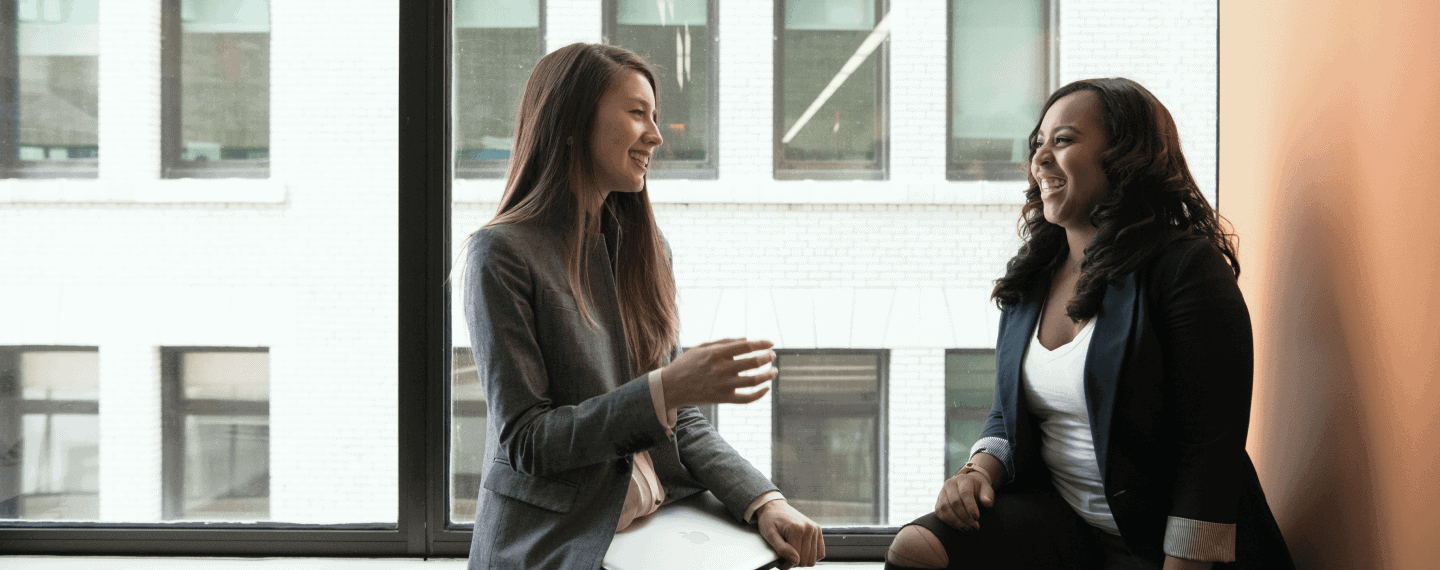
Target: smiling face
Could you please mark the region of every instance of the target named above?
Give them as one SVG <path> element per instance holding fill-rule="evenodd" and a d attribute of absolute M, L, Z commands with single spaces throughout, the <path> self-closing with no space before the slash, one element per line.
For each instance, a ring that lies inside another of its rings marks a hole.
<path fill-rule="evenodd" d="M 1032 144 L 1039 145 L 1030 163 L 1030 175 L 1039 186 L 1045 220 L 1070 230 L 1087 230 L 1093 227 L 1089 221 L 1089 214 L 1106 192 L 1109 183 L 1102 167 L 1102 155 L 1108 145 L 1100 103 L 1096 93 L 1089 91 L 1077 91 L 1059 99 L 1047 110 Z"/>
<path fill-rule="evenodd" d="M 618 76 L 597 104 L 596 116 L 590 139 L 590 152 L 595 176 L 594 183 L 602 198 L 610 192 L 637 192 L 643 189 L 654 151 L 663 141 L 657 126 L 658 115 L 654 91 L 649 81 L 639 71 L 627 71 Z"/>

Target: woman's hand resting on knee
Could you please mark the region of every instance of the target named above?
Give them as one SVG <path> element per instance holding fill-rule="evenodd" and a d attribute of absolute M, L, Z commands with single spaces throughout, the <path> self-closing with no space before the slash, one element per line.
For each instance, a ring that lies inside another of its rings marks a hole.
<path fill-rule="evenodd" d="M 994 483 L 992 476 L 1003 480 L 1004 466 L 999 460 L 987 453 L 981 452 L 975 454 L 970 460 L 976 469 L 965 469 L 945 481 L 936 503 L 935 512 L 938 518 L 955 528 L 963 530 L 979 528 L 980 506 L 989 507 L 993 506 L 995 498 Z"/>

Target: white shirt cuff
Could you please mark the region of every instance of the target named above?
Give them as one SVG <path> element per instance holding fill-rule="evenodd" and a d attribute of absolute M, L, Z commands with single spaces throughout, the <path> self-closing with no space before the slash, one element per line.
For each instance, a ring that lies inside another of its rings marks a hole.
<path fill-rule="evenodd" d="M 783 495 L 778 491 L 768 491 L 755 499 L 746 509 L 744 519 L 747 523 L 752 522 L 755 513 L 763 505 L 771 501 L 779 499 L 784 499 Z"/>
<path fill-rule="evenodd" d="M 677 423 L 678 419 L 676 408 L 666 407 L 663 386 L 661 382 L 661 369 L 655 369 L 648 374 L 648 384 L 656 417 L 665 428 L 667 435 L 673 435 L 673 430 Z"/>

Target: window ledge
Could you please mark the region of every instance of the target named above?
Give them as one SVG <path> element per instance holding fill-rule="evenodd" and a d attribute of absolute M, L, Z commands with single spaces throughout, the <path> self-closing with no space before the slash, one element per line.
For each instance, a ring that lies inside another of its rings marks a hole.
<path fill-rule="evenodd" d="M 134 179 L 130 180 L 80 179 L 12 179 L 0 180 L 0 203 L 31 204 L 67 203 L 124 204 L 231 203 L 258 204 L 285 204 L 288 198 L 288 186 L 284 181 L 272 179 Z"/>
<path fill-rule="evenodd" d="M 902 204 L 937 205 L 961 204 L 984 205 L 1024 205 L 1025 181 L 951 181 L 929 182 L 899 181 L 827 181 L 805 180 L 795 181 L 728 179 L 716 180 L 651 180 L 649 184 L 652 203 L 822 204 L 873 204 L 896 205 Z M 453 188 L 454 201 L 460 203 L 494 203 L 500 200 L 504 187 L 504 180 L 456 179 Z"/>

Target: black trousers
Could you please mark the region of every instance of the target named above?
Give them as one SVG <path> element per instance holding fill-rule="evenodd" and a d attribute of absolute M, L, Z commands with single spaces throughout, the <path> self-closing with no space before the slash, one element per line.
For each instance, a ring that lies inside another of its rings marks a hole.
<path fill-rule="evenodd" d="M 932 512 L 910 523 L 930 530 L 943 544 L 949 560 L 949 568 L 988 568 L 1066 570 L 1160 570 L 1164 561 L 1138 557 L 1128 549 L 1121 538 L 1091 526 L 1078 516 L 1048 482 L 1021 489 L 1000 488 L 993 506 L 980 508 L 980 528 L 976 530 L 959 530 L 942 521 Z M 886 570 L 904 570 L 909 567 L 886 563 Z"/>

